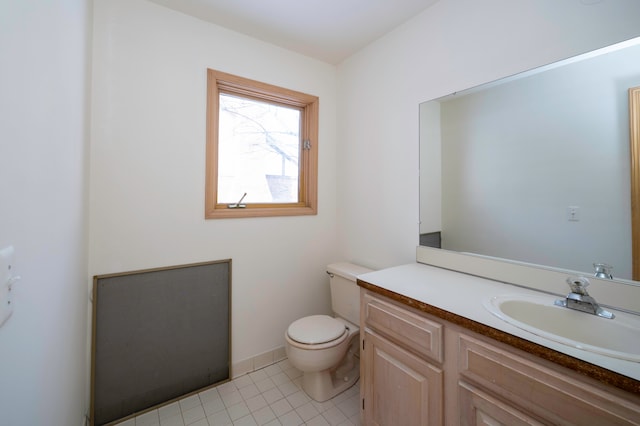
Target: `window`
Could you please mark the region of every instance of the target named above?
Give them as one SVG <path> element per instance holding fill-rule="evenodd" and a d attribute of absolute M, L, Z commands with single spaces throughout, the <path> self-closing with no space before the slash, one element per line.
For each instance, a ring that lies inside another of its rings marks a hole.
<path fill-rule="evenodd" d="M 271 216 L 312 215 L 317 213 L 318 98 L 313 96 L 208 69 L 205 218 L 225 218 Z"/>

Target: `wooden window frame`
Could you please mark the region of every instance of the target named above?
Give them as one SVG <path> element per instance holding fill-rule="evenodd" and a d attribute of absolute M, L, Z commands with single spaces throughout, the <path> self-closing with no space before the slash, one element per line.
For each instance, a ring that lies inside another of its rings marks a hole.
<path fill-rule="evenodd" d="M 318 97 L 210 69 L 207 71 L 207 109 L 206 154 L 205 213 L 205 219 L 281 216 L 317 215 L 317 181 L 319 102 Z M 247 203 L 245 208 L 230 208 L 228 203 L 217 203 L 218 179 L 218 138 L 219 116 L 219 93 L 235 95 L 242 97 L 300 109 L 301 113 L 301 143 L 309 140 L 310 148 L 300 150 L 299 171 L 298 203 Z"/>

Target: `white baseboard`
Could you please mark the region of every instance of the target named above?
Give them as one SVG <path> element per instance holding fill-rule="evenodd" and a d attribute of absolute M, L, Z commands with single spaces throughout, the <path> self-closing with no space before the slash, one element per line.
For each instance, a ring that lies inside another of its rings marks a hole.
<path fill-rule="evenodd" d="M 285 346 L 281 346 L 272 350 L 259 354 L 253 357 L 242 360 L 232 364 L 232 379 L 260 369 L 282 360 L 286 358 Z"/>

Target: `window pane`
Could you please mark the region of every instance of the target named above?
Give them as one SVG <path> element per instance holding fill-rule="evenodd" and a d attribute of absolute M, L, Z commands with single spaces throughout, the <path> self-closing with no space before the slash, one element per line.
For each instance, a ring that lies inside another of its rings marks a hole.
<path fill-rule="evenodd" d="M 299 109 L 281 106 L 225 94 L 219 95 L 218 173 L 218 203 L 235 203 L 247 192 L 243 203 L 298 203 L 300 143 L 301 113 Z"/>

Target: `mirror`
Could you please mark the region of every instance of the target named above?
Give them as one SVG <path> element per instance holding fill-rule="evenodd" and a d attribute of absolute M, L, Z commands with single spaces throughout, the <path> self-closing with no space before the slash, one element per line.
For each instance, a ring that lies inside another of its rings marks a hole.
<path fill-rule="evenodd" d="M 500 258 L 594 274 L 594 263 L 610 264 L 615 279 L 632 280 L 632 236 L 629 89 L 640 85 L 640 38 L 421 104 L 420 111 L 420 244 L 456 251 Z"/>

